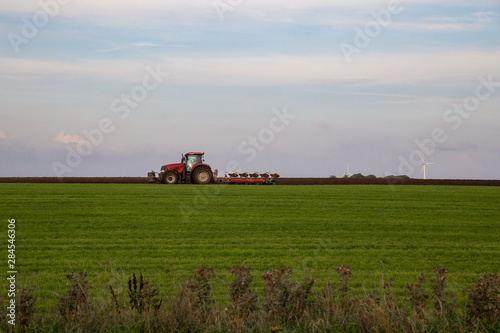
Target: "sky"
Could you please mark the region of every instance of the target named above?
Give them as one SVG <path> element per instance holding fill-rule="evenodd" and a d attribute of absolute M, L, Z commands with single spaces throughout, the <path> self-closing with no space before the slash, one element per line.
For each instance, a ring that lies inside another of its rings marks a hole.
<path fill-rule="evenodd" d="M 500 179 L 500 4 L 498 0 L 457 1 L 445 0 L 402 1 L 356 0 L 275 0 L 170 0 L 42 0 L 0 1 L 0 177 L 25 177 L 144 176 L 151 170 L 159 171 L 162 164 L 179 162 L 183 152 L 204 151 L 206 162 L 219 171 L 271 171 L 286 177 L 342 177 L 349 163 L 349 172 L 381 176 L 405 174 L 413 178 L 422 178 L 422 160 L 435 163 L 426 166 L 426 178 L 465 179 Z"/>

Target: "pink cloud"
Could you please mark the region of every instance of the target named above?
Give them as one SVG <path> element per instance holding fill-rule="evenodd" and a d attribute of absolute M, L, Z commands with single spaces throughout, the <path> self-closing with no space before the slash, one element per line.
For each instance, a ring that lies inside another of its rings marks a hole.
<path fill-rule="evenodd" d="M 0 139 L 6 138 L 7 137 L 6 133 L 2 130 L 0 130 Z"/>
<path fill-rule="evenodd" d="M 330 123 L 326 121 L 322 120 L 318 120 L 314 123 L 319 127 L 320 127 L 324 129 L 329 129 L 330 127 Z"/>
<path fill-rule="evenodd" d="M 81 136 L 75 135 L 65 134 L 64 131 L 61 130 L 58 135 L 53 138 L 55 141 L 66 144 L 73 143 L 82 143 L 86 141 L 80 137 Z"/>

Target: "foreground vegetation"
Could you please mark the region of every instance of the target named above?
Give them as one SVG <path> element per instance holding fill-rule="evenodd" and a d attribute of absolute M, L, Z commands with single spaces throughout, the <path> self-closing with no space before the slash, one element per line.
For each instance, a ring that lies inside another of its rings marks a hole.
<path fill-rule="evenodd" d="M 67 274 L 68 282 L 66 292 L 62 295 L 57 294 L 58 302 L 56 306 L 41 313 L 35 311 L 36 297 L 33 293 L 34 287 L 26 285 L 21 288 L 17 301 L 17 325 L 13 326 L 4 321 L 0 325 L 1 332 L 27 331 L 38 332 L 214 332 L 226 331 L 239 332 L 295 332 L 299 331 L 324 332 L 344 331 L 349 332 L 487 332 L 500 330 L 500 275 L 488 274 L 478 277 L 474 284 L 464 289 L 466 302 L 457 304 L 457 296 L 448 291 L 448 271 L 440 266 L 435 266 L 430 280 L 423 273 L 414 284 L 406 284 L 404 297 L 398 298 L 393 292 L 391 280 L 357 298 L 350 286 L 351 271 L 349 267 L 341 265 L 336 268 L 338 275 L 336 281 L 329 280 L 325 287 L 319 290 L 315 289 L 316 280 L 307 275 L 297 282 L 292 275 L 292 270 L 284 267 L 265 272 L 262 276 L 264 286 L 260 295 L 254 286 L 251 268 L 239 264 L 231 269 L 232 281 L 227 287 L 226 297 L 222 302 L 215 299 L 212 284 L 218 281 L 214 269 L 201 267 L 186 281 L 179 280 L 174 293 L 165 296 L 151 281 L 145 279 L 142 273 L 129 277 L 126 289 L 122 293 L 114 291 L 121 286 L 109 285 L 107 297 L 100 299 L 93 298 L 90 292 L 91 288 L 85 272 Z M 6 318 L 5 307 L 2 308 L 1 318 Z"/>
<path fill-rule="evenodd" d="M 234 264 L 244 264 L 253 269 L 253 285 L 258 295 L 256 322 L 263 323 L 266 280 L 259 277 L 282 264 L 293 269 L 295 276 L 314 276 L 314 289 L 318 298 L 339 265 L 349 266 L 354 275 L 349 279 L 350 297 L 357 300 L 353 306 L 360 306 L 372 289 L 377 288 L 380 295 L 387 290 L 380 286 L 391 280 L 391 292 L 397 300 L 398 307 L 404 308 L 408 282 L 417 281 L 422 272 L 433 276 L 433 267 L 440 264 L 450 270 L 448 290 L 457 296 L 457 311 L 461 313 L 460 326 L 467 318 L 465 287 L 472 286 L 472 279 L 490 273 L 499 273 L 500 253 L 498 238 L 500 231 L 500 189 L 496 187 L 407 186 L 172 186 L 132 184 L 0 184 L 0 211 L 4 222 L 0 233 L 7 235 L 6 226 L 8 219 L 16 219 L 16 267 L 22 281 L 31 281 L 36 313 L 58 313 L 59 296 L 65 295 L 68 272 L 86 272 L 93 313 L 99 318 L 112 308 L 109 285 L 122 303 L 110 323 L 120 323 L 136 313 L 124 305 L 129 277 L 142 272 L 161 292 L 163 304 L 159 310 L 160 318 L 166 319 L 180 287 L 201 264 L 214 267 L 218 277 L 213 285 L 214 311 L 211 318 L 219 323 L 226 320 L 227 289 L 234 279 L 231 269 Z M 332 320 L 316 315 L 321 310 L 315 310 L 315 318 L 325 325 Z M 54 325 L 61 319 L 54 315 L 48 317 Z M 5 290 L 0 296 L 4 301 L 7 294 Z M 6 249 L 7 236 L 1 242 Z M 151 320 L 160 320 L 149 312 Z M 431 312 L 425 319 L 434 318 Z M 430 296 L 425 301 L 433 303 Z M 427 312 L 433 309 L 429 303 Z"/>

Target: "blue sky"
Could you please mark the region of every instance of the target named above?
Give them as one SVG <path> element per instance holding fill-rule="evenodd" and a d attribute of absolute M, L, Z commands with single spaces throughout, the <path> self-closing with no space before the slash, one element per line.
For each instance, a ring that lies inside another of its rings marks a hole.
<path fill-rule="evenodd" d="M 299 0 L 131 1 L 27 0 L 0 4 L 0 176 L 143 176 L 151 169 L 158 170 L 162 164 L 178 161 L 182 152 L 205 151 L 207 162 L 221 171 L 235 165 L 242 170 L 273 171 L 289 177 L 312 177 L 342 176 L 349 162 L 351 172 L 381 176 L 402 173 L 421 179 L 419 155 L 436 164 L 427 166 L 427 178 L 477 178 L 500 179 L 500 113 L 500 3 L 496 1 L 373 1 Z M 357 52 L 346 53 L 346 45 Z M 94 133 L 93 140 L 84 133 Z"/>

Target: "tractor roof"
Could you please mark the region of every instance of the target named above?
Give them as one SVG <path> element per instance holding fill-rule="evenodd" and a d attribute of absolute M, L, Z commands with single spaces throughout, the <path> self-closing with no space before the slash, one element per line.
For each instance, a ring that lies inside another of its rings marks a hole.
<path fill-rule="evenodd" d="M 204 155 L 204 152 L 189 152 L 184 155 Z"/>

